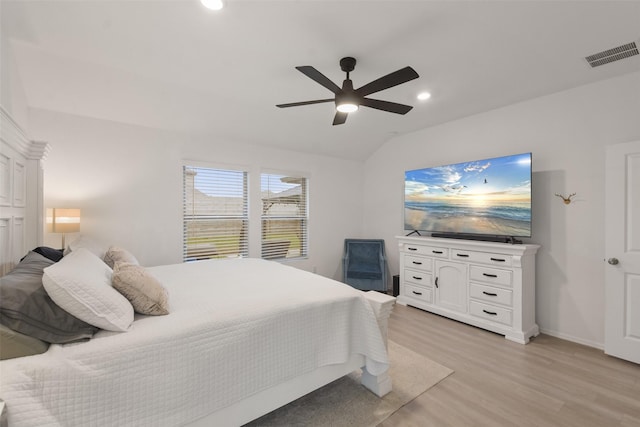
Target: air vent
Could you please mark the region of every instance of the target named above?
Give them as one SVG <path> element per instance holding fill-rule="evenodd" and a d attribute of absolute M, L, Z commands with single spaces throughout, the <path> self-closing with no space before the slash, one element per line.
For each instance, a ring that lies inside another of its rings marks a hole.
<path fill-rule="evenodd" d="M 585 58 L 592 68 L 616 61 L 639 54 L 638 48 L 635 42 L 632 42 L 627 44 L 601 52 L 588 56 Z"/>

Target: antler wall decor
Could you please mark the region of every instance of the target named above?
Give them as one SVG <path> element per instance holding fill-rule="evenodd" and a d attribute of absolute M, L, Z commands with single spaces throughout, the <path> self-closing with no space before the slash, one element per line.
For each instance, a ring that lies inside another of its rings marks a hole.
<path fill-rule="evenodd" d="M 567 203 L 567 205 L 571 203 L 571 200 L 576 194 L 577 193 L 573 193 L 565 197 L 563 195 L 556 193 L 555 196 L 557 196 L 561 198 L 566 205 Z"/>

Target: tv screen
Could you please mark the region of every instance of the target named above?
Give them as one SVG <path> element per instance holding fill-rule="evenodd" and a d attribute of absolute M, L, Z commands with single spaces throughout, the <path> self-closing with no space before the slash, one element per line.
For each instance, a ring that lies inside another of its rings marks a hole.
<path fill-rule="evenodd" d="M 485 236 L 531 237 L 531 153 L 519 154 L 415 170 L 405 171 L 404 228 L 411 231 L 451 234 L 463 234 Z"/>

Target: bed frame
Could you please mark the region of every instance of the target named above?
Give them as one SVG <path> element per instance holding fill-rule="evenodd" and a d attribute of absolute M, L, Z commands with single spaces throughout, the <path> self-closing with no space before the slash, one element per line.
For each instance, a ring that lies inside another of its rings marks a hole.
<path fill-rule="evenodd" d="M 31 141 L 6 110 L 0 105 L 0 277 L 10 271 L 27 251 L 42 244 L 44 231 L 43 180 L 43 164 L 51 146 L 45 142 Z M 230 406 L 202 418 L 189 425 L 198 426 L 238 426 L 253 420 L 306 394 L 356 370 L 362 368 L 362 384 L 378 396 L 381 397 L 390 392 L 392 387 L 391 380 L 386 372 L 377 376 L 372 375 L 364 368 L 365 362 L 364 357 L 356 354 L 346 363 L 338 365 L 330 365 L 248 397 Z M 396 298 L 377 292 L 364 292 L 365 297 L 370 303 L 374 311 L 385 342 L 387 342 L 387 324 Z"/>

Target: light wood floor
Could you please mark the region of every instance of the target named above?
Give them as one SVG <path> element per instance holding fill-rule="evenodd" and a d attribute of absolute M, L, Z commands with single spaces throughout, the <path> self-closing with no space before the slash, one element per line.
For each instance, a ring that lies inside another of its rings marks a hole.
<path fill-rule="evenodd" d="M 380 427 L 475 426 L 504 426 L 621 427 L 640 426 L 640 365 L 607 356 L 603 351 L 541 334 L 526 345 L 514 343 L 499 335 L 413 308 L 396 305 L 390 319 L 389 339 L 454 370 L 453 374 L 402 408 L 380 425 Z"/>

